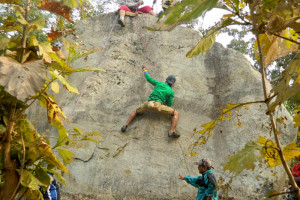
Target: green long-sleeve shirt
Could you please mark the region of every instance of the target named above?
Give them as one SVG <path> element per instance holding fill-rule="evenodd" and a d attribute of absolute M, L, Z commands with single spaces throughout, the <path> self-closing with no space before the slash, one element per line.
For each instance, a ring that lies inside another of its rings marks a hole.
<path fill-rule="evenodd" d="M 144 74 L 147 81 L 156 87 L 154 88 L 153 92 L 150 95 L 148 99 L 147 99 L 148 101 L 153 100 L 157 102 L 162 102 L 160 103 L 165 104 L 170 107 L 171 107 L 173 103 L 174 93 L 174 92 L 169 84 L 164 82 L 160 82 L 151 78 L 147 71 Z"/>

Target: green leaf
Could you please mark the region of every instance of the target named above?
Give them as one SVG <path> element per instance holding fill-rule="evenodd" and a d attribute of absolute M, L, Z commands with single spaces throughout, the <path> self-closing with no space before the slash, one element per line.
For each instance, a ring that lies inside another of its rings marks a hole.
<path fill-rule="evenodd" d="M 47 187 L 49 186 L 51 182 L 51 178 L 47 172 L 47 169 L 45 169 L 41 167 L 38 166 L 36 170 L 36 171 L 35 175 L 38 180 L 42 183 L 43 183 L 43 186 Z"/>
<path fill-rule="evenodd" d="M 58 150 L 58 152 L 63 160 L 63 163 L 66 165 L 70 164 L 70 162 L 71 164 L 74 156 L 73 152 L 70 151 L 65 149 L 60 148 L 56 149 Z"/>
<path fill-rule="evenodd" d="M 78 68 L 76 69 L 68 67 L 65 71 L 66 74 L 69 75 L 70 75 L 76 72 L 80 72 L 93 71 L 99 71 L 106 72 L 106 70 L 94 67 L 91 67 L 87 66 L 83 68 Z"/>
<path fill-rule="evenodd" d="M 228 161 L 225 165 L 223 169 L 224 171 L 229 170 L 234 176 L 238 175 L 241 172 L 246 169 L 249 170 L 254 170 L 255 166 L 255 164 L 254 163 L 258 161 L 261 162 L 263 158 L 263 157 L 262 153 L 260 149 L 261 147 L 257 143 L 253 142 L 246 144 L 244 148 L 239 152 L 238 153 L 231 156 Z"/>
<path fill-rule="evenodd" d="M 17 173 L 18 171 L 19 175 L 21 175 L 20 180 L 21 180 L 21 185 L 24 185 L 22 186 L 27 187 L 33 190 L 39 190 L 39 187 L 42 186 L 46 187 L 49 185 L 43 184 L 45 183 L 38 181 L 40 180 L 36 178 L 30 171 L 23 169 L 23 173 L 21 174 L 21 171 L 20 169 L 17 169 Z"/>
<path fill-rule="evenodd" d="M 89 137 L 85 137 L 80 140 L 87 140 L 92 141 L 98 143 L 99 143 L 99 141 L 93 138 Z"/>
<path fill-rule="evenodd" d="M 101 51 L 102 48 L 101 47 L 93 48 L 87 51 L 88 50 L 84 50 L 78 51 L 77 52 L 76 47 L 72 46 L 68 48 L 69 52 L 70 55 L 71 53 L 71 57 L 69 57 L 67 58 L 69 62 L 69 63 L 73 63 L 75 61 L 79 59 L 87 56 L 91 54 L 96 52 Z"/>
<path fill-rule="evenodd" d="M 46 23 L 44 19 L 41 17 L 39 16 L 34 19 L 29 21 L 30 29 L 31 27 L 38 30 L 41 30 L 45 27 Z"/>
<path fill-rule="evenodd" d="M 79 5 L 77 0 L 63 0 L 63 2 L 62 0 L 63 4 L 71 8 L 77 8 Z"/>
<path fill-rule="evenodd" d="M 87 133 L 84 135 L 89 136 L 95 136 L 102 137 L 102 134 L 98 132 L 94 131 L 92 132 Z"/>
<path fill-rule="evenodd" d="M 57 62 L 52 62 L 50 66 L 55 69 L 59 71 L 62 71 L 64 75 L 68 75 L 68 76 L 76 72 L 94 71 L 101 71 L 106 72 L 106 70 L 97 68 L 95 67 L 85 66 L 87 67 L 79 68 L 75 69 L 70 67 L 69 63 L 70 63 L 82 57 L 84 57 L 80 54 L 75 54 L 76 58 L 74 57 L 73 56 L 71 60 L 69 57 L 69 62 L 67 63 L 63 60 L 59 58 L 60 57 L 56 55 L 58 54 L 53 53 L 49 53 L 50 57 Z M 91 50 L 90 52 L 92 52 Z M 87 55 L 86 53 L 85 55 Z"/>
<path fill-rule="evenodd" d="M 196 19 L 207 11 L 210 10 L 215 7 L 218 0 L 186 0 L 178 3 L 165 12 L 169 12 L 166 16 L 164 21 L 160 24 L 158 29 L 161 30 L 170 30 L 174 29 L 177 25 L 191 21 L 192 19 Z"/>
<path fill-rule="evenodd" d="M 51 53 L 49 54 L 50 56 L 53 60 L 53 61 L 57 61 L 56 62 L 52 62 L 51 64 L 51 68 L 52 66 L 53 68 L 58 70 L 59 71 L 65 71 L 68 66 L 66 62 L 65 64 L 65 61 L 59 58 L 59 56 L 55 53 Z"/>
<path fill-rule="evenodd" d="M 26 187 L 22 187 L 21 186 L 20 191 L 17 192 L 20 194 L 25 194 L 22 196 L 26 199 L 43 199 L 43 197 L 42 193 L 38 190 L 32 190 Z"/>
<path fill-rule="evenodd" d="M 63 77 L 64 76 L 59 75 L 59 74 L 57 70 L 54 70 L 54 72 L 50 71 L 49 73 L 54 77 L 60 81 L 61 83 L 67 87 L 67 89 L 70 93 L 74 93 L 79 94 L 78 89 L 71 85 L 68 80 Z"/>
<path fill-rule="evenodd" d="M 6 38 L 8 37 L 4 34 L 0 34 L 0 50 L 5 49 L 8 47 L 9 39 L 10 38 Z"/>
<path fill-rule="evenodd" d="M 211 34 L 202 38 L 198 44 L 186 54 L 186 57 L 191 58 L 194 56 L 199 54 L 200 52 L 203 55 L 211 48 L 215 41 L 215 39 L 216 35 L 220 32 L 215 32 Z"/>
<path fill-rule="evenodd" d="M 24 63 L 28 60 L 27 59 L 31 53 L 31 51 L 26 51 L 26 49 L 23 55 L 21 63 L 23 64 Z"/>
<path fill-rule="evenodd" d="M 21 0 L 0 0 L 0 3 L 15 4 L 21 4 Z"/>
<path fill-rule="evenodd" d="M 83 136 L 83 132 L 78 128 L 77 127 L 73 127 L 73 129 L 77 135 L 79 135 Z"/>
<path fill-rule="evenodd" d="M 69 141 L 68 136 L 68 134 L 64 126 L 58 121 L 52 121 L 51 124 L 53 126 L 56 128 L 57 128 L 59 134 L 58 137 L 57 143 L 56 143 L 54 148 L 64 145 Z"/>
<path fill-rule="evenodd" d="M 66 181 L 65 180 L 58 172 L 53 169 L 49 170 L 48 171 L 48 172 L 54 175 L 60 183 L 64 183 L 62 184 L 66 185 Z"/>
<path fill-rule="evenodd" d="M 26 164 L 29 165 L 33 164 L 38 158 L 38 150 L 34 145 L 33 147 L 29 147 L 29 148 L 26 152 Z"/>
<path fill-rule="evenodd" d="M 2 26 L 0 26 L 0 30 L 2 30 L 6 32 L 6 33 L 14 31 L 19 31 L 17 32 L 22 33 L 23 27 L 22 29 L 22 25 L 19 24 L 13 16 L 8 16 L 7 19 L 1 20 L 2 22 Z"/>
<path fill-rule="evenodd" d="M 219 32 L 219 30 L 225 27 L 234 24 L 235 24 L 239 23 L 229 18 L 226 19 L 221 21 L 215 26 L 211 28 L 208 32 L 200 41 L 194 48 L 187 53 L 186 57 L 190 58 L 201 53 L 202 53 L 202 55 L 211 48 L 215 41 L 215 38 L 216 36 Z"/>
<path fill-rule="evenodd" d="M 59 169 L 67 173 L 68 173 L 68 171 L 66 167 L 60 162 L 52 151 L 51 147 L 48 144 L 44 143 L 39 145 L 39 151 L 42 152 L 42 157 L 45 162 L 49 165 L 51 165 L 55 166 Z"/>
<path fill-rule="evenodd" d="M 16 11 L 15 13 L 17 17 L 17 21 L 23 25 L 27 25 L 28 23 L 25 19 L 20 11 Z"/>

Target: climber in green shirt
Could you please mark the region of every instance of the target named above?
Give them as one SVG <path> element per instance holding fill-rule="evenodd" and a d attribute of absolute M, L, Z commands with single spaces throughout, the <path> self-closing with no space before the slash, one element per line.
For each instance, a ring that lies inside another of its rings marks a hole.
<path fill-rule="evenodd" d="M 146 102 L 145 102 L 136 108 L 131 114 L 126 124 L 121 129 L 122 132 L 125 132 L 131 122 L 136 116 L 138 114 L 142 114 L 148 112 L 154 112 L 161 113 L 163 114 L 172 116 L 171 125 L 171 126 L 168 132 L 168 136 L 170 137 L 177 138 L 181 136 L 175 132 L 175 127 L 177 123 L 179 117 L 179 113 L 171 107 L 173 103 L 174 92 L 172 88 L 173 87 L 176 80 L 176 78 L 172 75 L 168 76 L 166 80 L 166 82 L 160 82 L 151 78 L 149 74 L 145 65 L 141 68 L 143 69 L 146 80 L 150 83 L 155 87 L 153 91 L 150 95 Z"/>

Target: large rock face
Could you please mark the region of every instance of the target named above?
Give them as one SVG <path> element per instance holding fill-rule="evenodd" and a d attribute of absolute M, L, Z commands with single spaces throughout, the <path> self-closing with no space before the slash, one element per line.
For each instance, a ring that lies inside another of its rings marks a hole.
<path fill-rule="evenodd" d="M 195 149 L 198 155 L 190 158 L 185 156 L 188 151 L 188 147 L 193 144 L 199 135 L 193 135 L 193 129 L 218 117 L 220 107 L 224 107 L 228 103 L 232 103 L 263 100 L 263 96 L 260 73 L 254 70 L 243 55 L 230 49 L 226 49 L 219 44 L 215 44 L 212 49 L 203 56 L 200 55 L 188 60 L 185 55 L 200 39 L 198 33 L 188 28 L 178 27 L 170 32 L 152 32 L 140 29 L 140 27 L 153 25 L 156 20 L 155 16 L 143 15 L 138 18 L 126 18 L 127 27 L 123 28 L 117 24 L 112 32 L 104 50 L 90 55 L 87 61 L 81 59 L 73 67 L 94 66 L 105 69 L 106 73 L 100 72 L 76 74 L 71 80 L 83 94 L 77 104 L 78 95 L 63 94 L 57 100 L 65 112 L 72 120 L 71 126 L 76 126 L 85 131 L 100 131 L 103 135 L 100 144 L 89 142 L 82 144 L 75 149 L 75 161 L 69 166 L 70 172 L 66 177 L 68 186 L 61 189 L 71 199 L 155 199 L 195 199 L 197 190 L 178 178 L 179 173 L 197 176 L 198 172 L 194 162 L 203 157 L 208 157 L 213 161 L 215 176 L 228 179 L 228 172 L 223 172 L 222 164 L 226 158 L 242 149 L 247 142 L 257 140 L 258 136 L 271 137 L 267 118 L 265 114 L 266 107 L 262 104 L 252 104 L 247 110 L 241 109 L 239 118 L 243 126 L 236 128 L 236 115 L 233 113 L 233 119 L 224 121 L 214 131 L 206 144 Z M 182 136 L 178 139 L 171 139 L 166 136 L 172 118 L 155 114 L 147 114 L 137 117 L 126 133 L 121 133 L 120 129 L 126 122 L 130 113 L 140 104 L 145 101 L 153 88 L 145 79 L 141 69 L 142 64 L 148 66 L 150 75 L 157 80 L 164 81 L 170 73 L 176 76 L 174 107 L 181 114 L 176 130 Z M 274 169 L 276 175 L 267 181 L 264 177 L 272 173 L 268 170 L 262 173 L 258 170 L 245 171 L 233 181 L 228 195 L 234 199 L 259 199 L 265 196 L 268 190 L 277 185 L 278 177 L 285 173 L 281 166 Z M 87 48 L 98 47 L 103 47 L 112 25 L 116 19 L 116 14 L 107 14 L 77 23 L 77 34 Z M 296 137 L 289 114 L 283 109 L 278 115 L 287 116 L 288 120 L 287 127 L 283 129 L 285 134 L 282 140 L 285 145 Z M 39 117 L 40 110 L 33 109 L 29 112 Z M 148 49 L 145 55 L 143 40 Z M 220 195 L 225 196 L 221 191 Z"/>

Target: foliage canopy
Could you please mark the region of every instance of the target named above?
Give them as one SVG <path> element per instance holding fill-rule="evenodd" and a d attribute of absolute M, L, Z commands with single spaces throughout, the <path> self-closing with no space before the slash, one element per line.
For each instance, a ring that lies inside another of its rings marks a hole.
<path fill-rule="evenodd" d="M 69 42 L 63 37 L 74 32 L 67 27 L 68 23 L 73 23 L 72 16 L 72 9 L 83 8 L 87 1 L 83 0 L 78 1 L 74 0 L 55 1 L 41 0 L 1 0 L 0 5 L 7 4 L 11 10 L 7 16 L 0 16 L 0 143 L 0 199 L 12 199 L 26 197 L 30 199 L 42 199 L 40 188 L 47 188 L 50 183 L 51 179 L 48 173 L 53 173 L 60 182 L 66 183 L 57 171 L 68 173 L 66 165 L 72 163 L 73 153 L 65 147 L 79 140 L 99 141 L 93 136 L 101 136 L 99 132 L 83 133 L 77 126 L 69 130 L 64 125 L 70 121 L 55 100 L 54 94 L 58 94 L 62 88 L 71 93 L 79 93 L 78 89 L 71 84 L 68 77 L 74 73 L 88 71 L 105 71 L 94 67 L 79 68 L 75 69 L 71 66 L 74 61 L 82 58 L 87 59 L 88 55 L 101 49 L 100 48 L 87 50 L 76 42 Z M 58 134 L 56 140 L 56 144 L 51 146 L 46 133 L 39 133 L 27 118 L 25 111 L 37 100 L 47 111 L 47 117 L 49 124 L 57 129 Z M 56 20 L 58 26 L 53 26 L 48 34 L 43 33 L 49 19 L 41 17 L 45 11 L 52 13 Z M 66 53 L 66 58 L 54 44 L 57 40 L 62 42 Z M 55 148 L 61 160 L 53 153 Z"/>

